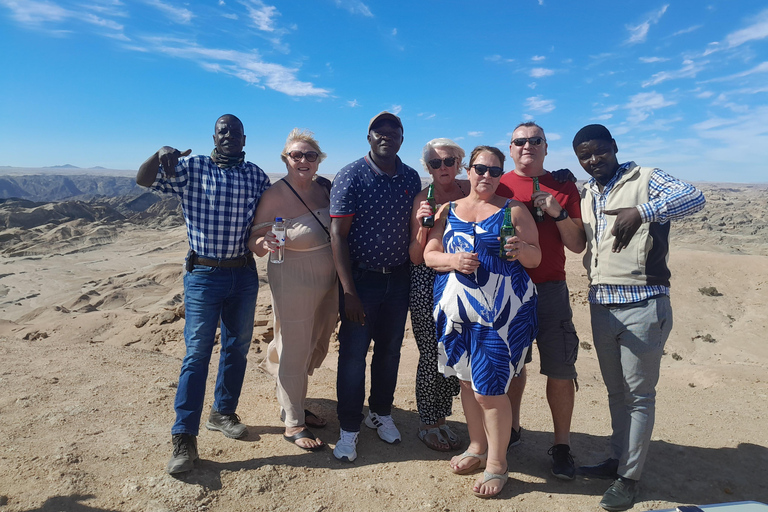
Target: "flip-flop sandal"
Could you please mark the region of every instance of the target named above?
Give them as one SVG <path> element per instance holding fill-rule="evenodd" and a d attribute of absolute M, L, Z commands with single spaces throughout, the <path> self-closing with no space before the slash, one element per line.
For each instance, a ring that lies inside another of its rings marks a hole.
<path fill-rule="evenodd" d="M 467 458 L 475 458 L 478 460 L 476 462 L 467 466 L 463 468 L 452 469 L 454 474 L 463 475 L 469 474 L 479 469 L 484 468 L 487 458 L 487 453 L 477 454 L 466 451 L 461 454 L 458 462 L 460 462 Z"/>
<path fill-rule="evenodd" d="M 318 417 L 317 415 L 306 409 L 304 410 L 305 418 L 305 422 L 306 426 L 314 428 L 323 428 L 327 425 L 327 421 L 322 418 Z M 285 410 L 281 409 L 280 421 L 284 422 L 286 418 Z M 310 423 L 312 422 L 307 422 L 307 418 L 315 418 L 315 419 L 323 422 L 322 424 L 318 422 Z"/>
<path fill-rule="evenodd" d="M 440 429 L 436 427 L 428 429 L 420 429 L 417 434 L 419 439 L 429 448 L 433 450 L 443 452 L 450 451 L 451 447 L 449 442 L 441 433 Z"/>
<path fill-rule="evenodd" d="M 307 429 L 305 429 L 291 436 L 283 435 L 284 439 L 294 445 L 306 451 L 316 451 L 324 448 L 325 444 L 324 443 L 314 447 L 306 447 L 296 444 L 296 441 L 300 439 L 307 439 L 316 440 L 316 436 L 312 432 Z"/>
<path fill-rule="evenodd" d="M 500 480 L 501 484 L 497 493 L 491 494 L 483 494 L 478 492 L 473 489 L 473 494 L 478 497 L 486 499 L 491 498 L 498 496 L 501 492 L 508 478 L 508 471 L 502 474 L 496 474 L 485 471 L 483 473 L 483 480 L 481 483 L 481 485 L 495 479 Z"/>
<path fill-rule="evenodd" d="M 314 428 L 323 428 L 327 425 L 327 421 L 319 417 L 316 414 L 306 409 L 304 410 L 305 418 L 305 422 L 307 426 Z M 312 422 L 307 421 L 309 418 L 313 418 Z"/>
<path fill-rule="evenodd" d="M 461 439 L 457 434 L 453 432 L 447 424 L 439 425 L 439 429 L 442 431 L 443 437 L 447 439 L 449 445 L 451 450 L 455 450 L 459 448 L 462 444 Z"/>

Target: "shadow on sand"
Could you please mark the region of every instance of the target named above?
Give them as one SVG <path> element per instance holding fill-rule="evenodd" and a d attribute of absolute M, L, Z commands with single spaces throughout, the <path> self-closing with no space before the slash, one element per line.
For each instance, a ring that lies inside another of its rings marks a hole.
<path fill-rule="evenodd" d="M 764 476 L 768 473 L 768 448 L 748 443 L 739 444 L 736 448 L 706 448 L 676 445 L 654 440 L 642 480 L 640 501 L 667 501 L 679 503 L 717 503 L 747 500 L 768 501 L 768 485 Z M 247 460 L 222 463 L 211 460 L 199 460 L 195 471 L 179 476 L 179 480 L 213 490 L 222 489 L 221 473 L 254 470 L 268 465 L 337 470 L 380 464 L 390 464 L 407 461 L 445 461 L 446 467 L 451 456 L 461 452 L 442 453 L 429 450 L 417 437 L 418 416 L 415 412 L 395 409 L 393 417 L 401 432 L 402 442 L 385 450 L 372 449 L 382 442 L 373 430 L 362 424 L 358 447 L 358 458 L 352 463 L 337 461 L 332 455 L 330 446 L 319 452 L 309 453 L 296 448 L 296 454 L 257 457 Z M 507 485 L 501 497 L 508 498 L 530 492 L 561 494 L 594 495 L 598 500 L 611 482 L 601 480 L 590 480 L 577 477 L 573 482 L 555 479 L 550 472 L 550 459 L 547 454 L 552 438 L 552 433 L 525 429 L 523 433 L 523 442 L 509 451 L 508 458 L 511 479 L 516 474 L 535 476 L 536 482 L 516 481 L 516 485 Z M 608 437 L 582 433 L 572 433 L 572 449 L 577 465 L 597 463 L 607 457 Z M 339 428 L 335 413 L 335 402 L 327 399 L 310 399 L 307 407 L 328 419 L 326 428 L 313 430 L 324 442 L 333 444 L 337 440 Z M 251 433 L 245 441 L 253 441 L 261 435 L 282 435 L 282 428 L 271 426 L 249 426 Z M 468 437 L 465 423 L 449 422 L 452 428 L 463 437 L 466 448 Z"/>

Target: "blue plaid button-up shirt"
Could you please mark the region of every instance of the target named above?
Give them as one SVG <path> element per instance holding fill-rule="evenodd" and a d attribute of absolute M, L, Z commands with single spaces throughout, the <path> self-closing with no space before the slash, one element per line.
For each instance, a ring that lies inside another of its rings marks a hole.
<path fill-rule="evenodd" d="M 680 181 L 659 169 L 653 169 L 649 185 L 649 202 L 636 206 L 643 222 L 654 222 L 663 223 L 695 213 L 704 208 L 705 198 L 701 191 L 689 184 Z M 669 288 L 662 285 L 649 286 L 609 285 L 602 284 L 589 286 L 588 302 L 596 304 L 627 304 L 641 301 L 657 295 L 669 295 Z M 593 192 L 595 200 L 594 205 L 597 222 L 595 234 L 597 243 L 604 236 L 607 225 L 605 210 L 607 198 L 613 187 L 628 169 L 631 161 L 621 165 L 613 177 L 601 192 L 595 179 L 591 178 L 585 185 Z"/>
<path fill-rule="evenodd" d="M 230 168 L 220 168 L 207 156 L 199 155 L 180 160 L 176 167 L 174 177 L 168 177 L 161 166 L 152 188 L 158 192 L 177 195 L 181 202 L 190 246 L 199 256 L 220 259 L 235 258 L 248 253 L 247 243 L 257 204 L 262 194 L 271 184 L 265 172 L 253 163 L 245 162 Z"/>

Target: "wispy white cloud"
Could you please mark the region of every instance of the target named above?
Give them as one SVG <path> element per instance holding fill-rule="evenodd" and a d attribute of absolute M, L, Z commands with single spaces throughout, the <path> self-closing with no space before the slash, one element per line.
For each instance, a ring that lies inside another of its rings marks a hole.
<path fill-rule="evenodd" d="M 510 63 L 515 61 L 513 60 L 515 59 L 502 57 L 501 55 L 495 54 L 497 55 L 493 55 L 484 57 L 484 61 L 485 60 L 489 62 L 504 63 Z"/>
<path fill-rule="evenodd" d="M 348 11 L 353 14 L 358 14 L 367 17 L 373 17 L 373 14 L 370 9 L 366 4 L 359 0 L 334 0 L 335 5 Z"/>
<path fill-rule="evenodd" d="M 244 6 L 253 25 L 259 30 L 266 32 L 276 32 L 276 17 L 281 15 L 275 6 L 267 5 L 259 0 L 251 0 L 247 2 L 241 2 Z"/>
<path fill-rule="evenodd" d="M 647 63 L 654 63 L 665 62 L 670 60 L 669 58 L 655 57 L 639 57 L 640 62 Z"/>
<path fill-rule="evenodd" d="M 671 71 L 663 71 L 652 75 L 651 79 L 645 81 L 641 84 L 643 88 L 655 85 L 668 80 L 683 78 L 694 77 L 708 65 L 708 61 L 697 63 L 691 60 L 685 60 L 682 66 L 679 70 Z"/>
<path fill-rule="evenodd" d="M 114 17 L 120 17 L 124 18 L 129 16 L 128 12 L 123 8 L 124 4 L 118 0 L 105 1 L 107 2 L 84 4 L 80 4 L 79 7 L 99 14 L 103 16 Z"/>
<path fill-rule="evenodd" d="M 183 7 L 178 7 L 162 1 L 160 0 L 144 0 L 145 3 L 164 13 L 169 20 L 181 24 L 189 24 L 195 15 L 189 10 Z"/>
<path fill-rule="evenodd" d="M 551 112 L 555 109 L 555 104 L 554 100 L 545 99 L 540 95 L 534 97 L 530 97 L 526 99 L 525 106 L 527 110 L 544 114 Z"/>
<path fill-rule="evenodd" d="M 480 131 L 470 131 L 466 134 L 470 137 L 480 137 L 484 135 L 484 132 Z"/>
<path fill-rule="evenodd" d="M 47 1 L 25 0 L 0 0 L 1 4 L 10 9 L 12 18 L 21 23 L 26 24 L 36 25 L 49 22 L 56 22 L 64 20 L 72 16 L 71 12 L 55 3 Z"/>
<path fill-rule="evenodd" d="M 77 21 L 99 28 L 102 35 L 112 38 L 127 41 L 128 39 L 123 32 L 124 25 L 104 16 L 107 15 L 124 17 L 128 14 L 116 7 L 121 5 L 118 1 L 111 4 L 92 4 L 81 6 L 83 8 L 76 10 L 71 10 L 49 1 L 30 1 L 0 0 L 0 4 L 10 9 L 12 18 L 25 25 L 38 26 Z M 69 30 L 55 30 L 49 33 L 53 36 L 73 31 Z"/>
<path fill-rule="evenodd" d="M 704 25 L 696 25 L 683 29 L 679 30 L 673 33 L 670 37 L 674 37 L 685 34 L 693 32 L 701 28 Z"/>
<path fill-rule="evenodd" d="M 768 72 L 768 60 L 748 70 L 738 73 L 722 77 L 707 80 L 700 83 L 720 82 L 743 78 L 747 76 L 760 73 L 764 73 Z"/>
<path fill-rule="evenodd" d="M 530 89 L 534 90 L 537 86 L 537 82 L 532 82 L 527 85 Z"/>
<path fill-rule="evenodd" d="M 535 61 L 536 62 L 545 60 L 546 58 L 545 56 L 541 56 L 537 55 L 532 57 L 531 56 L 531 60 Z"/>
<path fill-rule="evenodd" d="M 632 126 L 645 120 L 657 110 L 675 104 L 675 102 L 670 100 L 666 100 L 663 95 L 654 91 L 655 92 L 641 93 L 631 96 L 629 102 L 623 107 L 629 111 L 628 121 Z"/>
<path fill-rule="evenodd" d="M 393 28 L 392 33 L 391 33 L 393 37 L 396 36 L 397 36 L 398 30 L 397 32 L 397 28 Z"/>
<path fill-rule="evenodd" d="M 630 35 L 625 44 L 635 44 L 645 42 L 648 33 L 650 29 L 651 25 L 658 23 L 658 22 L 664 14 L 669 6 L 669 4 L 664 4 L 660 9 L 649 14 L 646 19 L 635 25 L 625 25 Z"/>
<path fill-rule="evenodd" d="M 349 107 L 355 108 L 360 106 L 360 103 L 356 100 L 358 99 L 355 99 L 351 101 L 347 101 L 347 103 Z"/>
<path fill-rule="evenodd" d="M 534 78 L 540 78 L 550 76 L 554 74 L 554 70 L 546 68 L 534 68 L 530 70 L 529 75 Z"/>
<path fill-rule="evenodd" d="M 400 115 L 399 114 L 402 110 L 402 105 L 393 104 L 389 110 L 392 113 L 396 115 Z"/>
<path fill-rule="evenodd" d="M 687 164 L 692 167 L 691 172 L 701 172 L 699 162 L 706 161 L 711 163 L 710 168 L 725 170 L 718 174 L 698 178 L 716 181 L 727 181 L 733 169 L 739 169 L 739 180 L 764 183 L 767 181 L 763 165 L 755 165 L 755 162 L 764 162 L 768 157 L 768 135 L 765 128 L 768 124 L 768 106 L 758 106 L 745 113 L 727 118 L 714 116 L 692 126 L 699 140 L 689 154 L 681 155 L 683 159 L 694 156 Z M 686 165 L 686 161 L 682 159 L 680 166 Z"/>
<path fill-rule="evenodd" d="M 116 32 L 123 32 L 124 26 L 112 20 L 107 19 L 99 17 L 93 14 L 88 13 L 84 13 L 82 19 L 84 21 L 90 24 L 110 29 Z"/>
<path fill-rule="evenodd" d="M 429 120 L 435 118 L 437 114 L 433 113 L 419 113 L 418 112 L 417 117 L 421 117 L 425 120 Z"/>
<path fill-rule="evenodd" d="M 751 41 L 764 39 L 768 37 L 768 9 L 765 9 L 755 17 L 755 21 L 749 26 L 734 32 L 730 34 L 726 37 L 725 41 L 729 48 L 735 47 Z"/>
<path fill-rule="evenodd" d="M 298 69 L 264 61 L 257 51 L 243 52 L 233 50 L 203 47 L 192 42 L 175 39 L 154 37 L 147 39 L 148 47 L 143 49 L 139 48 L 132 48 L 166 55 L 177 58 L 193 61 L 208 71 L 224 73 L 238 78 L 248 83 L 262 88 L 266 87 L 291 96 L 306 96 L 327 97 L 330 91 L 315 86 L 311 83 L 298 80 L 296 76 Z"/>

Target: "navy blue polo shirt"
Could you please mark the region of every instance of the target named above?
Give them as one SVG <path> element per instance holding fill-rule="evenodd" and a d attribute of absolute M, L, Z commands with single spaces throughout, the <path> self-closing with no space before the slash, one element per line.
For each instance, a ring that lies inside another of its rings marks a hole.
<path fill-rule="evenodd" d="M 330 217 L 354 217 L 348 236 L 349 249 L 351 261 L 377 267 L 393 267 L 409 262 L 410 226 L 410 216 L 414 198 L 421 189 L 421 181 L 417 171 L 401 162 L 399 156 L 395 175 L 391 177 L 377 168 L 368 155 L 344 167 L 334 179 L 331 194 Z"/>

